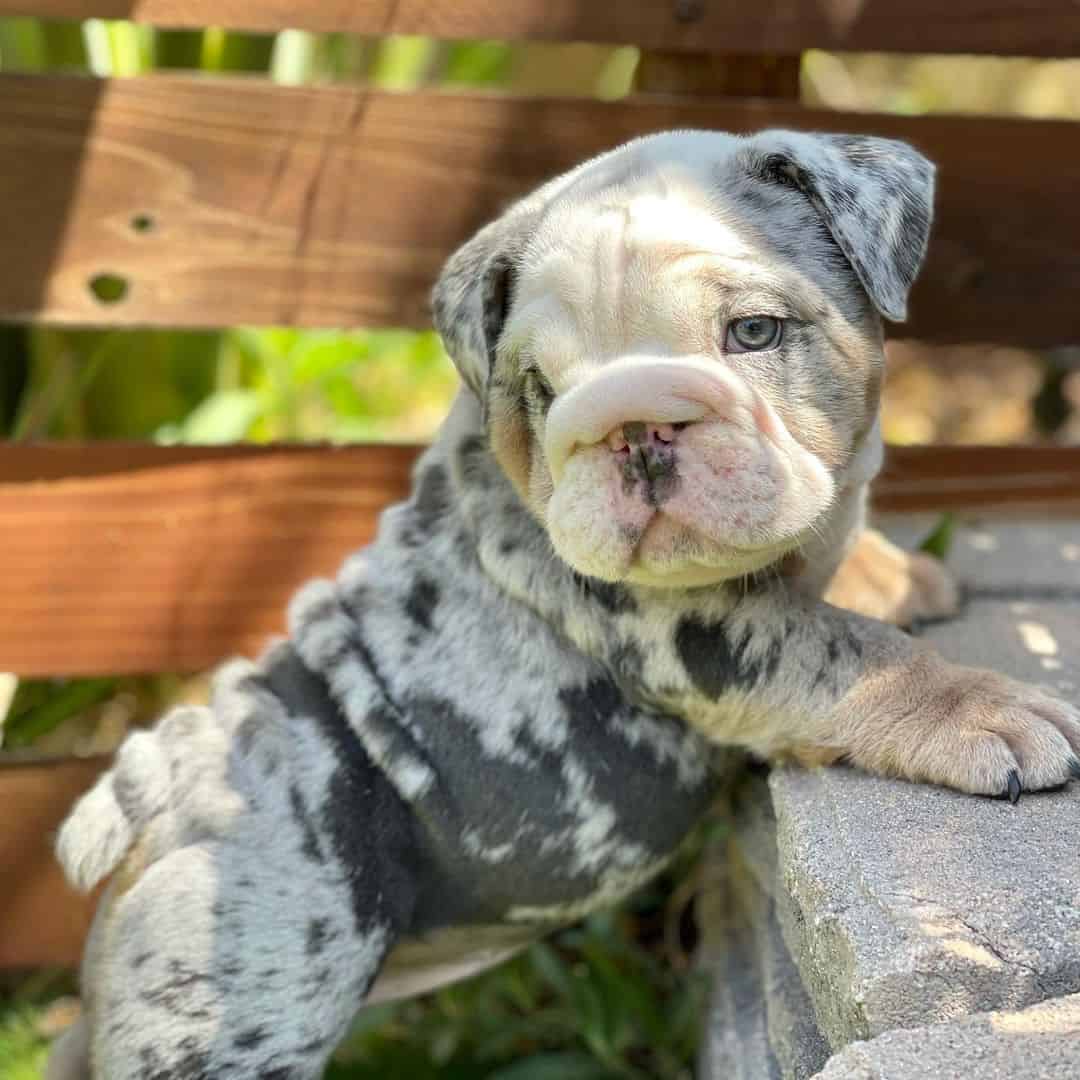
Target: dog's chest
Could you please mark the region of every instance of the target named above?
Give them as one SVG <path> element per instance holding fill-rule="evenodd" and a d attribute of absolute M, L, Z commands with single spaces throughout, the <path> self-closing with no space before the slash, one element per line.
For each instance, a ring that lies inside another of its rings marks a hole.
<path fill-rule="evenodd" d="M 363 567 L 347 568 L 338 583 L 342 640 L 313 656 L 365 749 L 414 811 L 424 864 L 416 929 L 480 922 L 539 923 L 561 921 L 622 897 L 661 868 L 708 805 L 714 790 L 708 747 L 679 721 L 631 706 L 602 666 L 573 649 L 552 627 L 455 562 L 453 550 L 442 551 L 437 575 L 430 543 L 424 557 L 381 577 L 370 552 Z M 316 631 L 327 641 L 325 619 Z"/>

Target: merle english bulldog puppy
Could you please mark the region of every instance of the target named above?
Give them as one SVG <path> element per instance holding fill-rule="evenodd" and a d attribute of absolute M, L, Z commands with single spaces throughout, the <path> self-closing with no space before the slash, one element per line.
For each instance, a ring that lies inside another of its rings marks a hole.
<path fill-rule="evenodd" d="M 881 139 L 772 132 L 745 138 L 689 131 L 643 138 L 575 169 L 517 204 L 452 257 L 435 291 L 435 319 L 466 385 L 438 439 L 418 464 L 413 498 L 385 514 L 377 540 L 346 563 L 336 580 L 307 585 L 292 606 L 290 636 L 253 664 L 234 664 L 221 673 L 209 708 L 179 708 L 123 744 L 114 766 L 76 808 L 60 834 L 59 854 L 73 882 L 86 889 L 113 874 L 85 955 L 85 1017 L 54 1052 L 50 1076 L 121 1080 L 300 1080 L 318 1076 L 363 1001 L 420 990 L 494 962 L 550 929 L 623 896 L 661 868 L 714 794 L 714 746 L 738 746 L 767 759 L 850 763 L 870 771 L 992 796 L 1060 785 L 1078 770 L 1080 714 L 1071 706 L 998 674 L 953 666 L 892 625 L 827 603 L 830 596 L 891 620 L 950 611 L 956 595 L 941 571 L 862 532 L 866 485 L 879 466 L 878 402 L 883 360 L 880 316 L 900 320 L 928 238 L 933 168 L 909 146 Z"/>

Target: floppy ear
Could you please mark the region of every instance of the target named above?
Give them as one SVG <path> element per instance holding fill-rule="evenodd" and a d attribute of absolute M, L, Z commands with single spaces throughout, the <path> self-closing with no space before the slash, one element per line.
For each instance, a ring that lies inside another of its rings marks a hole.
<path fill-rule="evenodd" d="M 907 296 L 925 256 L 933 210 L 934 165 L 907 143 L 873 136 L 811 134 L 770 130 L 748 140 L 755 172 L 762 180 L 796 188 L 812 203 L 879 313 L 893 321 L 903 321 L 907 315 Z"/>
<path fill-rule="evenodd" d="M 519 204 L 483 229 L 453 254 L 445 265 L 433 290 L 432 303 L 434 324 L 463 380 L 483 402 L 496 347 L 512 302 L 517 261 L 526 244 L 535 215 Z"/>
<path fill-rule="evenodd" d="M 521 495 L 526 498 L 532 461 L 532 450 L 526 416 L 508 374 L 493 375 L 497 346 L 513 300 L 518 265 L 537 219 L 536 195 L 517 204 L 467 242 L 448 260 L 432 293 L 434 323 L 462 378 L 480 401 L 493 455 Z"/>

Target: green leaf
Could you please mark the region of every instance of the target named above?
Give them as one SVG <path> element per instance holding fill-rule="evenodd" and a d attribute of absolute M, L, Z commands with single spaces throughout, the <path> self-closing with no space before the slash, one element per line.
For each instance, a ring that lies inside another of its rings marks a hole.
<path fill-rule="evenodd" d="M 564 961 L 552 947 L 545 943 L 538 943 L 531 946 L 528 951 L 529 959 L 542 979 L 561 997 L 568 1002 L 573 999 L 573 977 Z"/>
<path fill-rule="evenodd" d="M 625 1038 L 643 1026 L 650 1041 L 659 1042 L 664 1040 L 665 1032 L 659 1003 L 646 980 L 642 979 L 639 972 L 622 971 L 601 943 L 589 942 L 584 946 L 583 951 L 601 988 L 610 1013 L 620 1029 L 617 1034 Z"/>
<path fill-rule="evenodd" d="M 203 48 L 200 67 L 204 70 L 263 73 L 269 71 L 272 60 L 274 41 L 274 35 L 230 32 L 208 29 L 203 36 Z"/>
<path fill-rule="evenodd" d="M 38 1080 L 42 1076 L 47 1054 L 47 1043 L 35 1029 L 32 1011 L 17 1009 L 6 1015 L 0 1015 L 0 1074 L 4 1080 Z"/>
<path fill-rule="evenodd" d="M 244 439 L 259 414 L 260 407 L 258 395 L 254 391 L 244 390 L 221 390 L 213 394 L 194 410 L 178 428 L 179 441 L 190 444 L 203 445 L 213 445 L 234 442 Z"/>
<path fill-rule="evenodd" d="M 952 544 L 956 523 L 955 516 L 950 512 L 943 514 L 931 532 L 919 545 L 919 550 L 941 560 L 945 559 Z"/>
<path fill-rule="evenodd" d="M 285 85 L 301 85 L 313 82 L 318 73 L 321 42 L 321 36 L 308 31 L 292 29 L 281 31 L 275 39 L 270 59 L 270 78 L 275 82 Z"/>
<path fill-rule="evenodd" d="M 24 17 L 0 17 L 0 70 L 11 71 L 38 71 L 48 66 L 48 56 L 47 43 L 41 21 Z"/>
<path fill-rule="evenodd" d="M 711 986 L 709 977 L 701 969 L 688 972 L 674 989 L 667 1003 L 665 1025 L 666 1045 L 690 1059 L 696 1052 L 700 1041 L 702 1026 Z"/>
<path fill-rule="evenodd" d="M 448 84 L 475 86 L 498 85 L 504 83 L 508 75 L 512 53 L 511 47 L 505 43 L 494 41 L 456 43 L 449 48 L 442 80 Z"/>
<path fill-rule="evenodd" d="M 158 29 L 153 40 L 153 62 L 155 67 L 169 69 L 198 69 L 201 65 L 204 35 L 202 30 L 179 29 Z"/>
<path fill-rule="evenodd" d="M 440 50 L 440 43 L 431 38 L 408 35 L 389 35 L 382 39 L 369 75 L 372 85 L 385 89 L 407 90 L 417 87 L 431 68 Z"/>
<path fill-rule="evenodd" d="M 56 728 L 66 720 L 108 698 L 116 688 L 116 680 L 111 678 L 72 680 L 48 693 L 42 701 L 22 711 L 14 712 L 5 725 L 4 736 L 4 746 L 11 748 L 24 747 Z"/>

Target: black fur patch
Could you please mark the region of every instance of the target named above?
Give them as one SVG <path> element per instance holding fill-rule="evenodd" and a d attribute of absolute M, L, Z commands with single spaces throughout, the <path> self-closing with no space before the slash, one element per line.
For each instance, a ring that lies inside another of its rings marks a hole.
<path fill-rule="evenodd" d="M 675 633 L 675 647 L 682 663 L 696 688 L 708 698 L 716 700 L 730 690 L 751 691 L 777 673 L 782 653 L 782 643 L 779 638 L 771 637 L 768 646 L 755 657 L 750 657 L 750 648 L 755 636 L 754 628 L 748 624 L 735 640 L 724 620 L 708 622 L 692 614 L 680 620 Z"/>
<path fill-rule="evenodd" d="M 322 952 L 328 942 L 330 937 L 328 920 L 324 918 L 314 918 L 309 920 L 305 946 L 307 956 L 312 957 Z"/>
<path fill-rule="evenodd" d="M 267 673 L 267 684 L 290 712 L 315 724 L 329 744 L 337 764 L 317 813 L 308 819 L 317 835 L 324 858 L 337 858 L 348 882 L 357 932 L 364 934 L 380 923 L 388 923 L 396 933 L 408 927 L 415 901 L 415 847 L 411 814 L 389 781 L 372 762 L 336 703 L 330 698 L 324 683 L 306 667 L 292 650 L 281 652 Z"/>
<path fill-rule="evenodd" d="M 301 851 L 306 858 L 315 863 L 322 863 L 324 859 L 316 832 L 299 789 L 294 783 L 289 790 L 290 807 L 294 819 L 301 831 L 303 837 L 301 845 Z"/>
<path fill-rule="evenodd" d="M 635 641 L 629 640 L 622 640 L 612 649 L 611 658 L 611 666 L 615 675 L 623 684 L 632 686 L 640 682 L 645 660 L 641 649 Z"/>
<path fill-rule="evenodd" d="M 400 797 L 358 746 L 332 775 L 321 815 L 322 828 L 329 837 L 332 850 L 347 875 L 357 932 L 366 933 L 385 918 L 398 933 L 407 927 L 415 904 L 415 876 L 412 868 L 413 842 L 411 817 Z"/>
<path fill-rule="evenodd" d="M 462 439 L 457 448 L 457 467 L 461 482 L 466 485 L 483 489 L 490 489 L 493 485 L 492 471 L 494 464 L 491 453 L 485 438 L 479 435 L 471 434 Z"/>
<path fill-rule="evenodd" d="M 426 632 L 430 632 L 432 628 L 432 615 L 441 598 L 441 590 L 436 583 L 425 577 L 419 576 L 414 583 L 404 603 L 404 610 L 408 617 L 418 626 Z"/>
<path fill-rule="evenodd" d="M 426 541 L 438 528 L 441 520 L 451 508 L 451 494 L 449 481 L 445 468 L 438 464 L 427 467 L 420 475 L 414 496 L 409 505 L 409 512 L 406 518 L 406 526 L 401 535 L 402 542 L 411 547 L 417 547 Z"/>
<path fill-rule="evenodd" d="M 174 958 L 167 962 L 167 973 L 164 979 L 156 979 L 139 993 L 140 1000 L 149 1007 L 167 1010 L 187 1018 L 196 1019 L 205 1018 L 204 1010 L 192 1006 L 190 1001 L 192 989 L 197 986 L 205 984 L 214 985 L 213 977 L 203 972 L 197 971 L 181 960 Z"/>
<path fill-rule="evenodd" d="M 216 1077 L 211 1071 L 211 1059 L 208 1052 L 197 1048 L 194 1039 L 187 1037 L 179 1043 L 180 1056 L 171 1064 L 166 1064 L 156 1048 L 144 1047 L 139 1051 L 140 1067 L 139 1080 L 219 1080 L 220 1072 Z"/>
<path fill-rule="evenodd" d="M 597 676 L 582 686 L 562 688 L 558 693 L 560 701 L 575 721 L 598 725 L 607 723 L 625 703 L 620 691 L 612 679 Z"/>
<path fill-rule="evenodd" d="M 620 584 L 606 582 L 573 572 L 573 578 L 581 593 L 588 599 L 595 602 L 610 615 L 632 614 L 638 612 L 638 605 L 630 591 Z"/>

